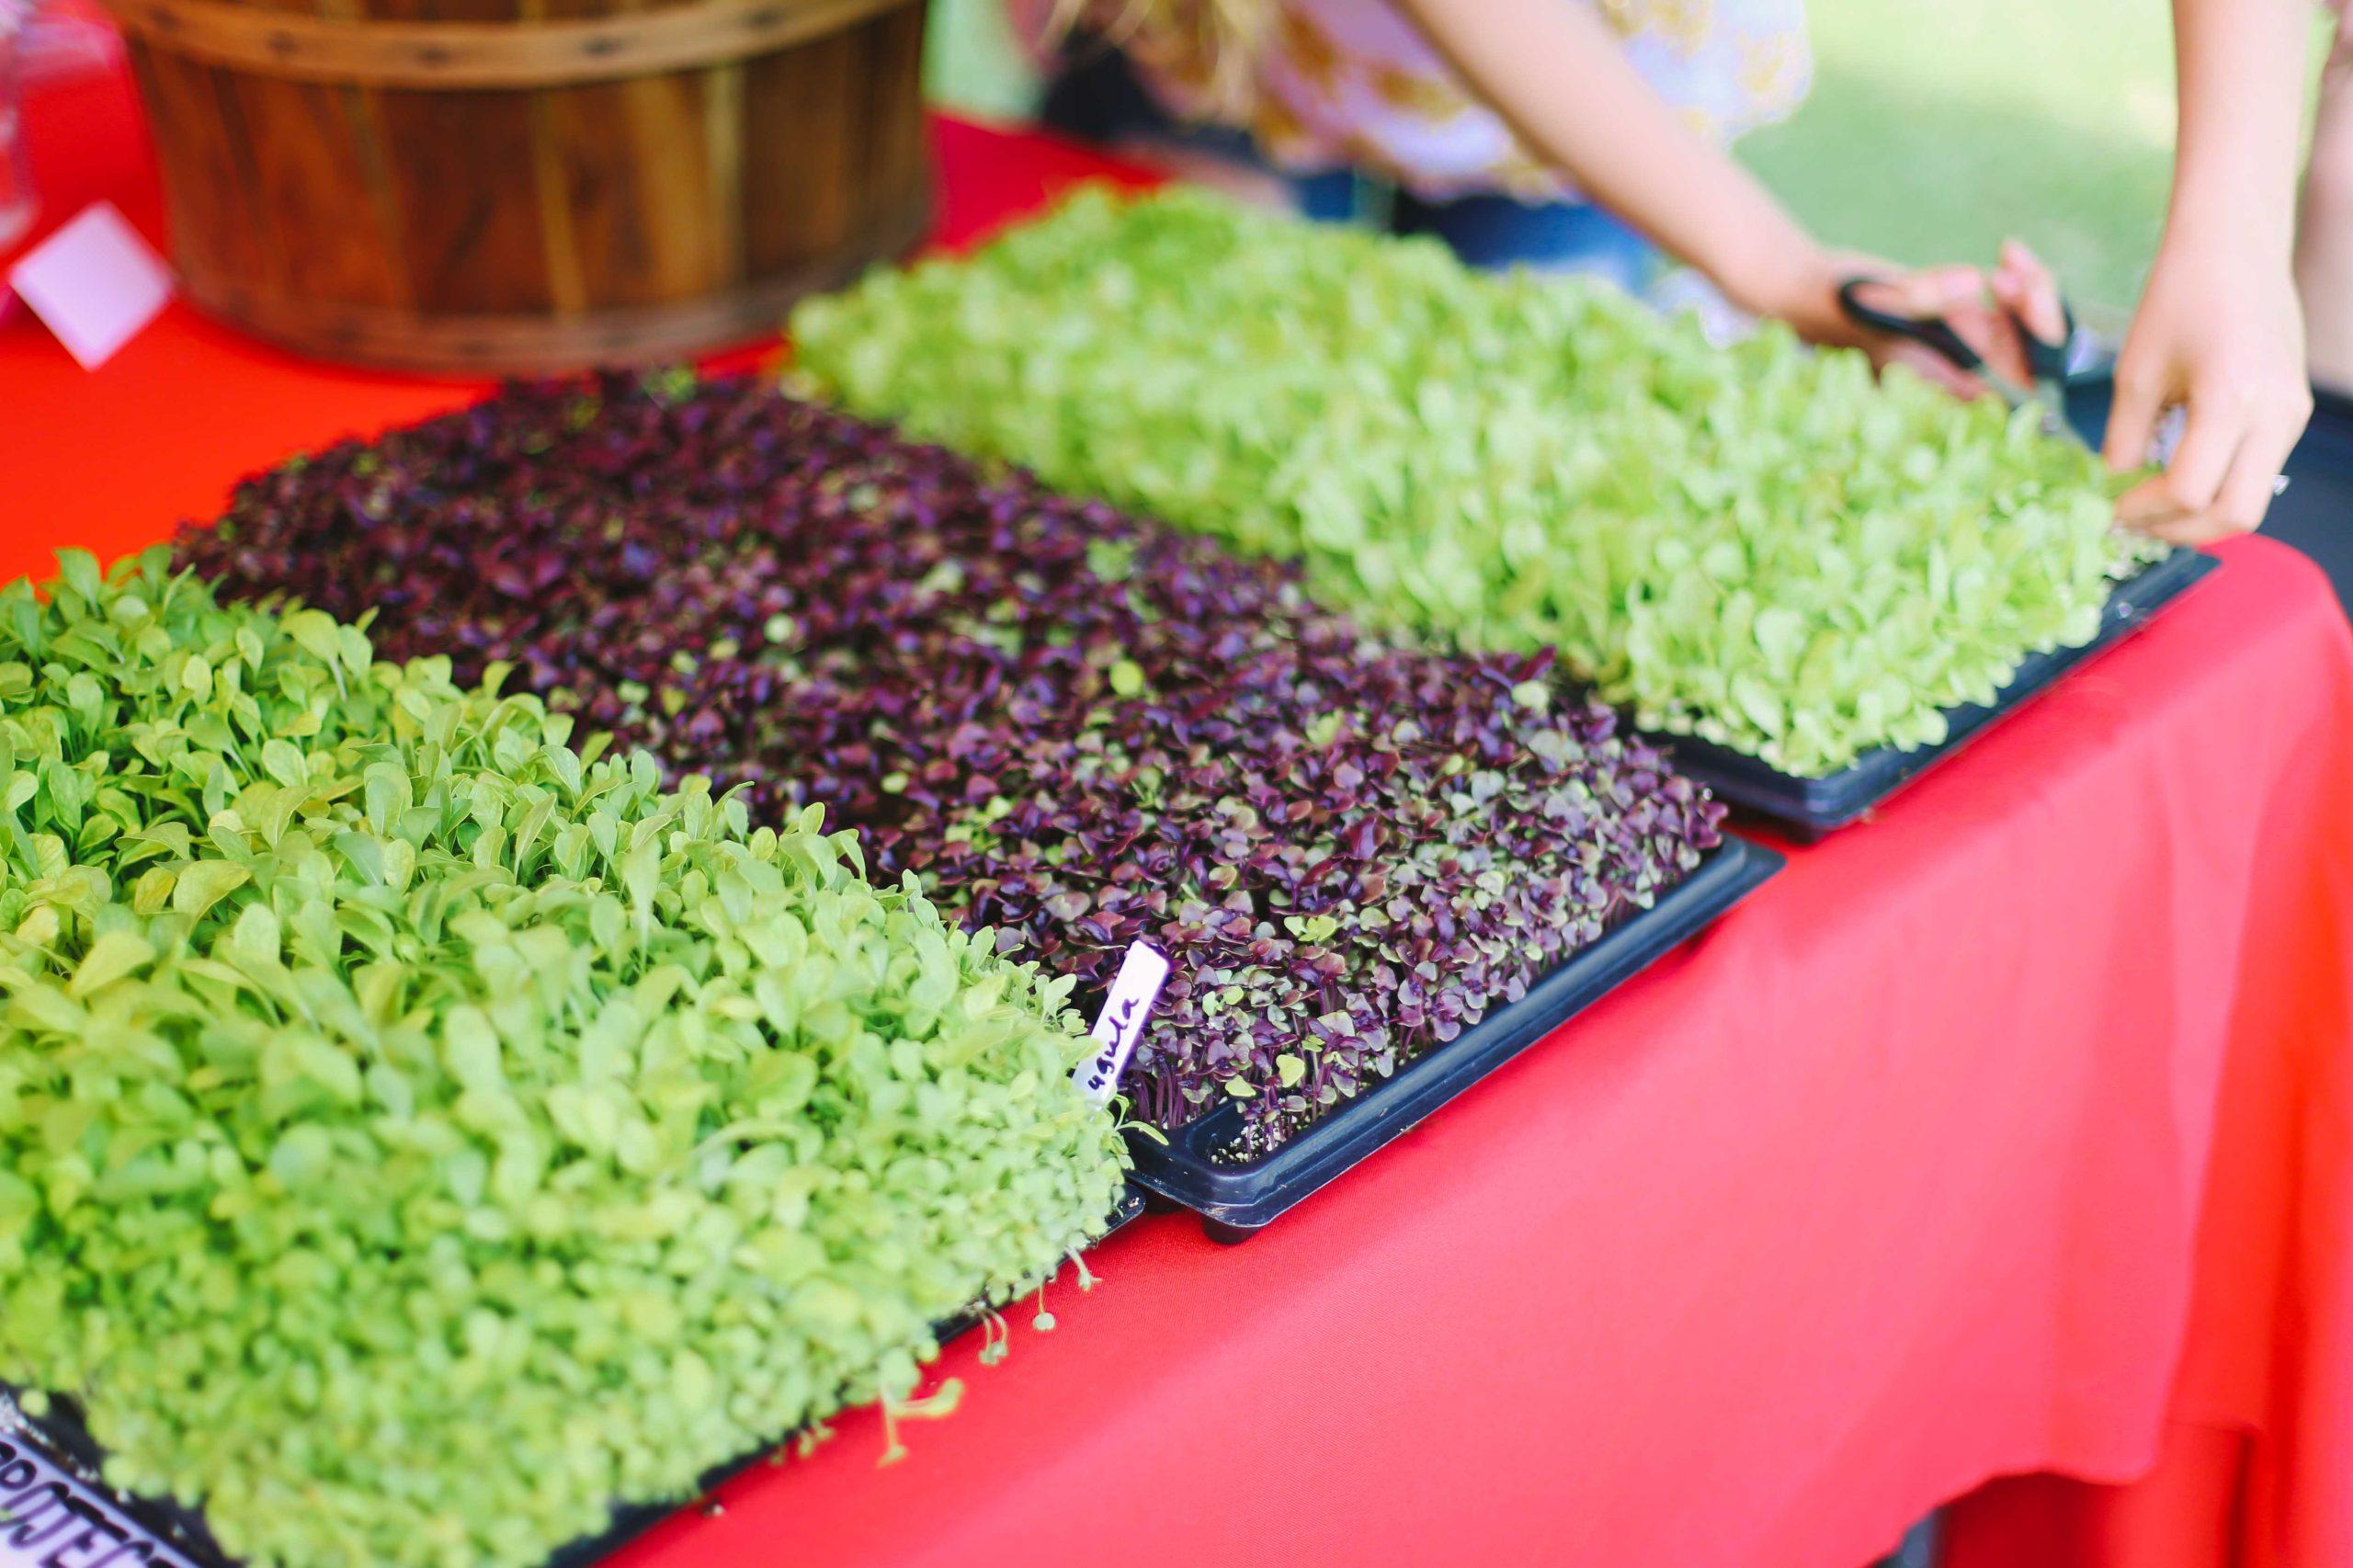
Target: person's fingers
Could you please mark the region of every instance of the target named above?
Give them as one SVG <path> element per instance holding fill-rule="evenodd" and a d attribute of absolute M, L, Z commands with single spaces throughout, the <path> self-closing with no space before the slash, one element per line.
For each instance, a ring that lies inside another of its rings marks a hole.
<path fill-rule="evenodd" d="M 2154 475 L 2127 490 L 2117 501 L 2115 510 L 2118 522 L 2137 531 L 2158 534 L 2188 516 L 2172 495 L 2162 474 Z"/>
<path fill-rule="evenodd" d="M 2194 549 L 2219 542 L 2227 533 L 2202 516 L 2181 517 L 2165 524 L 2152 526 L 2140 530 L 2151 537 L 2180 548 Z"/>
<path fill-rule="evenodd" d="M 2230 534 L 2211 511 L 2192 512 L 2181 510 L 2163 490 L 2161 476 L 2143 483 L 2119 501 L 2117 510 L 2118 524 L 2132 530 L 2177 546 L 2192 547 L 2211 543 Z"/>
<path fill-rule="evenodd" d="M 1916 276 L 1907 273 L 1859 278 L 1855 282 L 1854 296 L 1866 307 L 1890 314 L 1907 316 L 1915 314 L 1914 305 L 1919 285 Z"/>
<path fill-rule="evenodd" d="M 2309 395 L 2300 400 L 2287 400 L 2259 415 L 2245 436 L 2219 489 L 2207 517 L 2223 534 L 2251 532 L 2259 527 L 2277 492 L 2277 482 L 2303 429 L 2309 412 Z"/>
<path fill-rule="evenodd" d="M 1992 285 L 1997 301 L 2024 324 L 2027 331 L 2044 343 L 2061 343 L 2066 333 L 2065 312 L 2056 276 L 2021 242 L 2010 239 L 2003 244 Z"/>
<path fill-rule="evenodd" d="M 2116 372 L 2112 401 L 2103 445 L 2103 458 L 2111 471 L 2120 472 L 2139 468 L 2147 462 L 2167 390 L 2162 380 L 2140 369 L 2128 354 Z"/>
<path fill-rule="evenodd" d="M 2018 326 L 2007 311 L 1989 305 L 1982 296 L 1948 307 L 1945 319 L 1955 334 L 1973 349 L 1993 371 L 2019 386 L 2033 380 L 2025 347 Z"/>
<path fill-rule="evenodd" d="M 1984 279 L 1976 268 L 1957 265 L 1927 268 L 1867 280 L 1857 292 L 1866 305 L 1887 313 L 1918 319 L 1942 317 L 1954 306 L 1983 296 Z"/>
<path fill-rule="evenodd" d="M 2228 532 L 2212 513 L 2219 491 L 2249 432 L 2245 406 L 2238 402 L 2210 392 L 2201 397 L 2193 393 L 2184 435 L 2165 472 L 2131 491 L 2118 502 L 2117 517 L 2124 525 L 2180 543 L 2201 543 Z"/>
<path fill-rule="evenodd" d="M 2246 530 L 2225 526 L 2212 512 L 2179 515 L 2165 521 L 2140 528 L 2136 530 L 2165 542 L 2186 548 L 2199 548 L 2241 535 Z"/>
<path fill-rule="evenodd" d="M 1858 292 L 1863 303 L 1889 314 L 1918 320 L 1943 320 L 1981 356 L 1993 345 L 1985 300 L 1985 277 L 1976 267 L 1952 264 L 1870 279 Z M 1961 369 L 1940 353 L 1913 340 L 1878 334 L 1872 343 L 1873 357 L 1881 366 L 1902 365 L 1964 401 L 1985 394 L 1988 387 L 1972 373 Z"/>
<path fill-rule="evenodd" d="M 2192 392 L 2183 437 L 2167 464 L 2164 477 L 2166 490 L 2183 511 L 2201 511 L 2211 506 L 2232 462 L 2248 433 L 2247 411 L 2237 402 L 2217 393 Z"/>

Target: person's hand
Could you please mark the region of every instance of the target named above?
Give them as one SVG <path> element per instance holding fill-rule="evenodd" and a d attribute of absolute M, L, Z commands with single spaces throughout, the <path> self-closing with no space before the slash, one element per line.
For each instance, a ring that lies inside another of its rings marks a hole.
<path fill-rule="evenodd" d="M 2200 545 L 2256 528 L 2275 494 L 2275 483 L 2311 413 L 2300 305 L 2287 267 L 2261 254 L 2243 256 L 2229 233 L 2175 234 L 2169 231 L 2117 363 L 2114 399 L 2103 453 L 2110 467 L 2123 472 L 2150 461 L 2159 421 L 2168 405 L 2185 405 L 2188 419 L 2165 470 L 2126 493 L 2117 505 L 2120 522 L 2178 545 Z"/>
<path fill-rule="evenodd" d="M 1772 310 L 1812 343 L 1863 349 L 1878 366 L 1901 365 L 1964 399 L 1986 395 L 1992 389 L 1982 376 L 1965 371 L 1927 346 L 1865 327 L 1847 316 L 1837 299 L 1838 286 L 1850 277 L 1872 278 L 1860 296 L 1871 306 L 1893 315 L 1941 319 L 1999 375 L 2018 387 L 2033 381 L 2020 328 L 2045 342 L 2058 343 L 2065 334 L 2065 314 L 2055 278 L 2027 247 L 2015 241 L 2005 243 L 1995 268 L 1950 265 L 1907 270 L 1870 256 L 1823 253 L 1810 265 L 1807 276 Z"/>

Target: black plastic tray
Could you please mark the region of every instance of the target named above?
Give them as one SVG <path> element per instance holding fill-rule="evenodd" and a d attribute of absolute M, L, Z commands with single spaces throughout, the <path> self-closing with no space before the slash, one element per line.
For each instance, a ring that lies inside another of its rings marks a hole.
<path fill-rule="evenodd" d="M 1725 913 L 1786 863 L 1780 854 L 1729 835 L 1687 878 L 1661 895 L 1651 908 L 1627 919 L 1540 978 L 1520 1001 L 1498 1009 L 1453 1040 L 1420 1055 L 1336 1107 L 1266 1154 L 1241 1160 L 1219 1158 L 1239 1138 L 1243 1122 L 1235 1107 L 1222 1106 L 1158 1141 L 1142 1132 L 1131 1133 L 1134 1181 L 1168 1204 L 1196 1212 L 1213 1239 L 1233 1244 L 1245 1239 L 1396 1138 L 1483 1077 Z"/>
<path fill-rule="evenodd" d="M 196 1568 L 239 1568 L 213 1539 L 200 1514 L 170 1500 L 119 1493 L 97 1481 L 103 1454 L 83 1422 L 78 1406 L 69 1399 L 53 1399 L 49 1415 L 36 1418 L 22 1411 L 13 1390 L 0 1387 L 0 1435 L 17 1434 L 28 1437 L 63 1468 L 107 1496 L 123 1516 L 182 1554 Z M 615 1506 L 609 1528 L 561 1547 L 546 1561 L 545 1568 L 584 1568 L 607 1557 L 670 1516 L 696 1503 L 768 1458 L 791 1440 L 791 1434 L 710 1470 L 699 1480 L 694 1498 Z M 1145 1212 L 1145 1196 L 1131 1183 L 1123 1187 L 1105 1236 L 1114 1233 Z M 937 1336 L 943 1347 L 980 1325 L 980 1315 L 966 1312 L 940 1325 Z"/>
<path fill-rule="evenodd" d="M 1783 824 L 1808 840 L 1849 824 L 1887 801 L 1912 779 L 1965 745 L 1995 722 L 2013 712 L 2063 676 L 2131 634 L 2168 603 L 2222 564 L 2219 561 L 2193 551 L 2178 550 L 2113 585 L 2096 638 L 2085 646 L 2030 655 L 1990 706 L 1971 704 L 1947 710 L 1948 735 L 1941 743 L 1904 750 L 1882 748 L 1867 753 L 1847 767 L 1819 778 L 1788 774 L 1752 756 L 1693 737 L 1648 733 L 1645 738 L 1670 754 L 1674 767 L 1737 809 Z"/>

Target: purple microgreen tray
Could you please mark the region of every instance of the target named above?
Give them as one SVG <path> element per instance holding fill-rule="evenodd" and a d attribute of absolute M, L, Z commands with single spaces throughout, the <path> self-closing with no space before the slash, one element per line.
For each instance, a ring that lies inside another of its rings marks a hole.
<path fill-rule="evenodd" d="M 1233 1107 L 1222 1107 L 1159 1139 L 1146 1132 L 1131 1133 L 1135 1181 L 1165 1203 L 1198 1213 L 1211 1236 L 1228 1244 L 1243 1241 L 1400 1136 L 1518 1053 L 1548 1036 L 1684 940 L 1700 932 L 1783 867 L 1783 856 L 1743 839 L 1726 836 L 1688 876 L 1658 896 L 1653 905 L 1619 924 L 1539 978 L 1520 1001 L 1497 1008 L 1457 1038 L 1404 1062 L 1393 1074 L 1318 1117 L 1267 1153 L 1237 1155 L 1245 1125 Z"/>

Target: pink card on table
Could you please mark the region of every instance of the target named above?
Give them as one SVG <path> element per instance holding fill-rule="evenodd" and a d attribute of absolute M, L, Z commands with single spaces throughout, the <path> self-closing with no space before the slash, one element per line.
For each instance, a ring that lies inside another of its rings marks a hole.
<path fill-rule="evenodd" d="M 173 295 L 171 274 L 164 261 L 110 202 L 95 202 L 23 255 L 8 272 L 8 285 L 85 369 L 96 369 L 155 317 Z"/>

